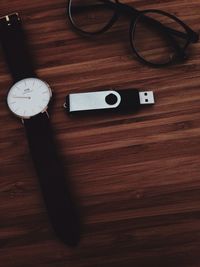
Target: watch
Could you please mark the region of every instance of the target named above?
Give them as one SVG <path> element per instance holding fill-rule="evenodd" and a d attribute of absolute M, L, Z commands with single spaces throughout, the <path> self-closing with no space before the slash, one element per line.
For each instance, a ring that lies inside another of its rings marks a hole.
<path fill-rule="evenodd" d="M 9 109 L 18 117 L 22 119 L 25 129 L 31 154 L 38 178 L 49 218 L 54 229 L 59 238 L 65 243 L 69 245 L 76 245 L 80 239 L 79 217 L 66 180 L 64 168 L 57 151 L 52 128 L 50 122 L 47 110 L 52 97 L 52 92 L 50 86 L 45 82 L 39 79 L 35 72 L 32 59 L 27 47 L 26 36 L 22 26 L 22 22 L 18 13 L 14 13 L 0 18 L 0 40 L 8 67 L 13 79 L 13 85 L 8 93 L 7 102 Z"/>

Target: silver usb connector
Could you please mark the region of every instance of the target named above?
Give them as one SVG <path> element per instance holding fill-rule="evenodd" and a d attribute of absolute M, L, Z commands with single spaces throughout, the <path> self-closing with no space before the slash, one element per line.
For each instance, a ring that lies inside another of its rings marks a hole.
<path fill-rule="evenodd" d="M 145 105 L 150 105 L 155 104 L 155 100 L 153 91 L 146 91 L 142 92 L 139 92 L 140 104 Z"/>

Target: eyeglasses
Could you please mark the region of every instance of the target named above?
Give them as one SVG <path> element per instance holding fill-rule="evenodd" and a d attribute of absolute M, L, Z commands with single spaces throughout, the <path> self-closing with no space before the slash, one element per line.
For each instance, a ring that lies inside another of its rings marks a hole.
<path fill-rule="evenodd" d="M 130 42 L 132 50 L 142 62 L 153 67 L 160 67 L 181 62 L 186 59 L 186 50 L 191 43 L 197 43 L 199 39 L 199 35 L 178 18 L 166 12 L 158 10 L 148 10 L 140 11 L 126 4 L 121 3 L 117 0 L 69 0 L 67 10 L 70 23 L 77 32 L 85 36 L 95 36 L 106 32 L 113 26 L 122 15 L 129 15 L 131 19 L 130 28 L 129 30 Z"/>

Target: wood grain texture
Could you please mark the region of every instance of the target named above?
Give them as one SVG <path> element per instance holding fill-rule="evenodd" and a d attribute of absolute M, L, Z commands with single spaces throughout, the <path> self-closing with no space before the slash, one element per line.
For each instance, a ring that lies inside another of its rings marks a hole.
<path fill-rule="evenodd" d="M 83 38 L 72 31 L 65 15 L 66 1 L 58 0 L 35 1 L 15 0 L 0 0 L 0 16 L 17 11 L 21 14 L 29 37 L 30 47 L 35 59 L 38 76 L 49 82 L 54 91 L 55 99 L 51 112 L 51 117 L 59 147 L 69 171 L 75 194 L 81 210 L 83 229 L 81 243 L 77 248 L 71 249 L 62 244 L 56 237 L 49 224 L 35 173 L 29 153 L 23 126 L 9 111 L 6 105 L 6 97 L 11 81 L 0 49 L 0 149 L 1 153 L 0 164 L 0 266 L 5 267 L 99 267 L 200 267 L 200 235 L 200 43 L 191 47 L 189 60 L 183 64 L 163 69 L 153 69 L 143 65 L 132 57 L 128 39 L 128 22 L 119 21 L 112 30 L 93 40 Z M 129 88 L 132 87 L 154 89 L 157 102 L 154 107 L 142 110 L 138 114 L 76 117 L 67 116 L 62 107 L 65 97 L 68 93 L 111 88 Z M 193 0 L 143 1 L 126 1 L 141 9 L 154 8 L 165 10 L 179 16 L 195 30 L 199 32 L 200 18 L 200 0 Z"/>

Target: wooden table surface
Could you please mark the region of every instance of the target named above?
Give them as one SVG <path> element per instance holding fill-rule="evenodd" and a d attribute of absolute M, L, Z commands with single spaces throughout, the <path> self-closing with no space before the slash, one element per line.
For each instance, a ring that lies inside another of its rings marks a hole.
<path fill-rule="evenodd" d="M 22 123 L 9 112 L 6 103 L 7 92 L 11 83 L 11 78 L 6 68 L 1 49 L 0 52 L 0 149 L 1 153 L 0 164 L 0 266 L 5 267 L 119 267 L 187 267 L 200 266 L 199 254 L 200 250 L 200 44 L 192 45 L 189 60 L 183 64 L 160 69 L 152 69 L 138 62 L 131 54 L 128 37 L 128 22 L 118 22 L 113 30 L 93 40 L 84 38 L 73 32 L 66 18 L 66 1 L 56 0 L 0 0 L 0 16 L 19 11 L 29 38 L 30 47 L 35 59 L 38 76 L 49 83 L 53 89 L 55 99 L 50 115 L 58 145 L 69 173 L 75 197 L 80 208 L 83 229 L 80 245 L 76 248 L 70 248 L 61 243 L 51 229 L 41 195 L 37 178 L 32 163 Z M 154 89 L 156 96 L 156 105 L 142 110 L 136 114 L 69 117 L 63 109 L 64 97 L 71 92 L 84 92 L 112 88 L 129 88 L 132 87 Z M 148 1 L 127 1 L 141 9 L 154 8 L 161 9 L 177 15 L 198 32 L 200 25 L 200 0 Z"/>

